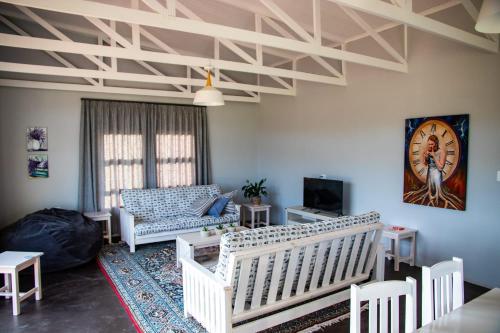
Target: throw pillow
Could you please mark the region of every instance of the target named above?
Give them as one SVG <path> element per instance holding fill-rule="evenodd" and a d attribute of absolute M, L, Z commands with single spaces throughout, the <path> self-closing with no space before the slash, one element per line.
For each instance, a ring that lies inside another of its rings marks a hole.
<path fill-rule="evenodd" d="M 205 214 L 217 199 L 217 196 L 213 196 L 211 197 L 204 197 L 196 199 L 191 205 L 186 212 L 190 215 L 201 217 Z"/>
<path fill-rule="evenodd" d="M 219 196 L 212 206 L 210 208 L 206 214 L 215 217 L 220 217 L 222 212 L 230 200 L 230 198 L 223 196 Z"/>
<path fill-rule="evenodd" d="M 228 197 L 229 199 L 229 200 L 224 209 L 223 213 L 226 214 L 235 214 L 236 212 L 236 205 L 232 198 L 236 195 L 237 191 L 238 190 L 234 190 L 234 191 L 223 194 L 222 196 Z"/>

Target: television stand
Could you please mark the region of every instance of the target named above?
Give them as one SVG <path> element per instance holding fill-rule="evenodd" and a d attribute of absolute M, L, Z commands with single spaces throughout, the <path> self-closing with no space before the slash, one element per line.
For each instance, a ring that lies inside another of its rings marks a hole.
<path fill-rule="evenodd" d="M 313 223 L 315 222 L 328 220 L 341 216 L 338 214 L 333 212 L 316 209 L 309 208 L 302 206 L 294 206 L 285 208 L 286 214 L 286 224 L 288 225 L 309 223 Z"/>

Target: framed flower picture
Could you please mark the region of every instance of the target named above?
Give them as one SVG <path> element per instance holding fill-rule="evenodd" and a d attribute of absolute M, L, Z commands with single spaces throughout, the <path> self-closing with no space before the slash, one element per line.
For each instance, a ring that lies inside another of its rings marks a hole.
<path fill-rule="evenodd" d="M 29 127 L 26 132 L 27 144 L 27 151 L 31 152 L 42 151 L 48 151 L 48 136 L 46 127 Z"/>

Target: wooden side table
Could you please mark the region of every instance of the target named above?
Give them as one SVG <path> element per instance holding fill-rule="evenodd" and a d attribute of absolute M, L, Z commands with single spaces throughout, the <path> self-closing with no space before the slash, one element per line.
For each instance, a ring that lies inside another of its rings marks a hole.
<path fill-rule="evenodd" d="M 386 251 L 386 257 L 390 259 L 390 258 L 394 258 L 394 270 L 399 271 L 399 262 L 405 262 L 413 266 L 415 265 L 416 243 L 416 234 L 417 230 L 405 227 L 401 230 L 397 230 L 391 225 L 385 225 L 382 235 L 384 237 L 391 240 L 391 246 L 390 250 Z M 410 252 L 409 256 L 402 257 L 400 253 L 400 242 L 404 239 L 410 239 Z"/>
<path fill-rule="evenodd" d="M 112 244 L 112 238 L 111 217 L 111 213 L 104 211 L 99 211 L 97 212 L 85 212 L 83 215 L 88 218 L 92 219 L 94 221 L 98 222 L 102 221 L 105 222 L 105 226 L 104 231 L 103 238 L 108 240 L 109 244 Z"/>
<path fill-rule="evenodd" d="M 16 316 L 20 314 L 20 303 L 30 296 L 34 294 L 37 301 L 42 299 L 41 271 L 40 262 L 40 257 L 44 254 L 41 252 L 29 252 L 7 251 L 0 254 L 0 273 L 4 273 L 5 285 L 0 288 L 0 295 L 8 298 L 12 297 L 13 315 Z M 19 287 L 19 283 L 18 272 L 33 265 L 34 267 L 34 288 L 26 292 L 20 292 Z"/>
<path fill-rule="evenodd" d="M 246 210 L 250 211 L 251 218 L 250 221 L 250 226 L 253 230 L 256 227 L 260 227 L 261 225 L 266 226 L 270 226 L 270 213 L 271 205 L 259 205 L 247 204 L 243 204 L 243 225 L 247 225 L 246 214 Z M 265 212 L 266 218 L 263 222 L 261 219 L 261 212 Z"/>

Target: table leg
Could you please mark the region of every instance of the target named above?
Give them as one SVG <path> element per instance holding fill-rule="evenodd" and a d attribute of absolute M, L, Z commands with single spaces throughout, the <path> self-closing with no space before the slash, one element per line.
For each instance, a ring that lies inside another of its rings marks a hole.
<path fill-rule="evenodd" d="M 41 274 L 41 270 L 40 259 L 41 258 L 37 257 L 34 264 L 34 269 L 35 287 L 37 290 L 35 293 L 35 299 L 37 300 L 41 300 L 42 298 L 42 289 Z"/>
<path fill-rule="evenodd" d="M 414 233 L 412 236 L 411 246 L 410 255 L 410 264 L 411 266 L 415 266 L 416 247 L 416 238 Z"/>
<path fill-rule="evenodd" d="M 400 255 L 400 241 L 399 237 L 394 240 L 395 244 L 394 251 L 394 269 L 395 271 L 399 271 Z"/>
<path fill-rule="evenodd" d="M 242 226 L 246 227 L 247 223 L 246 218 L 246 207 L 244 206 L 242 206 L 242 220 L 243 224 Z"/>
<path fill-rule="evenodd" d="M 17 270 L 11 274 L 12 282 L 12 299 L 13 315 L 16 316 L 20 314 L 20 302 L 18 274 Z"/>
<path fill-rule="evenodd" d="M 109 216 L 106 221 L 107 225 L 107 229 L 108 239 L 109 244 L 110 244 L 114 243 L 112 241 L 112 232 L 111 219 Z"/>
<path fill-rule="evenodd" d="M 266 226 L 269 226 L 270 224 L 270 211 L 269 207 L 266 211 Z"/>
<path fill-rule="evenodd" d="M 255 227 L 255 212 L 253 209 L 251 212 L 251 229 L 254 229 Z"/>
<path fill-rule="evenodd" d="M 180 242 L 177 238 L 176 243 L 176 267 L 179 268 L 180 268 L 180 250 L 181 252 L 180 246 L 181 248 L 180 243 Z"/>
<path fill-rule="evenodd" d="M 4 279 L 6 290 L 6 292 L 12 292 L 12 288 L 11 275 L 9 273 L 5 273 L 4 275 Z M 12 297 L 10 296 L 5 296 L 6 299 L 10 299 Z"/>

